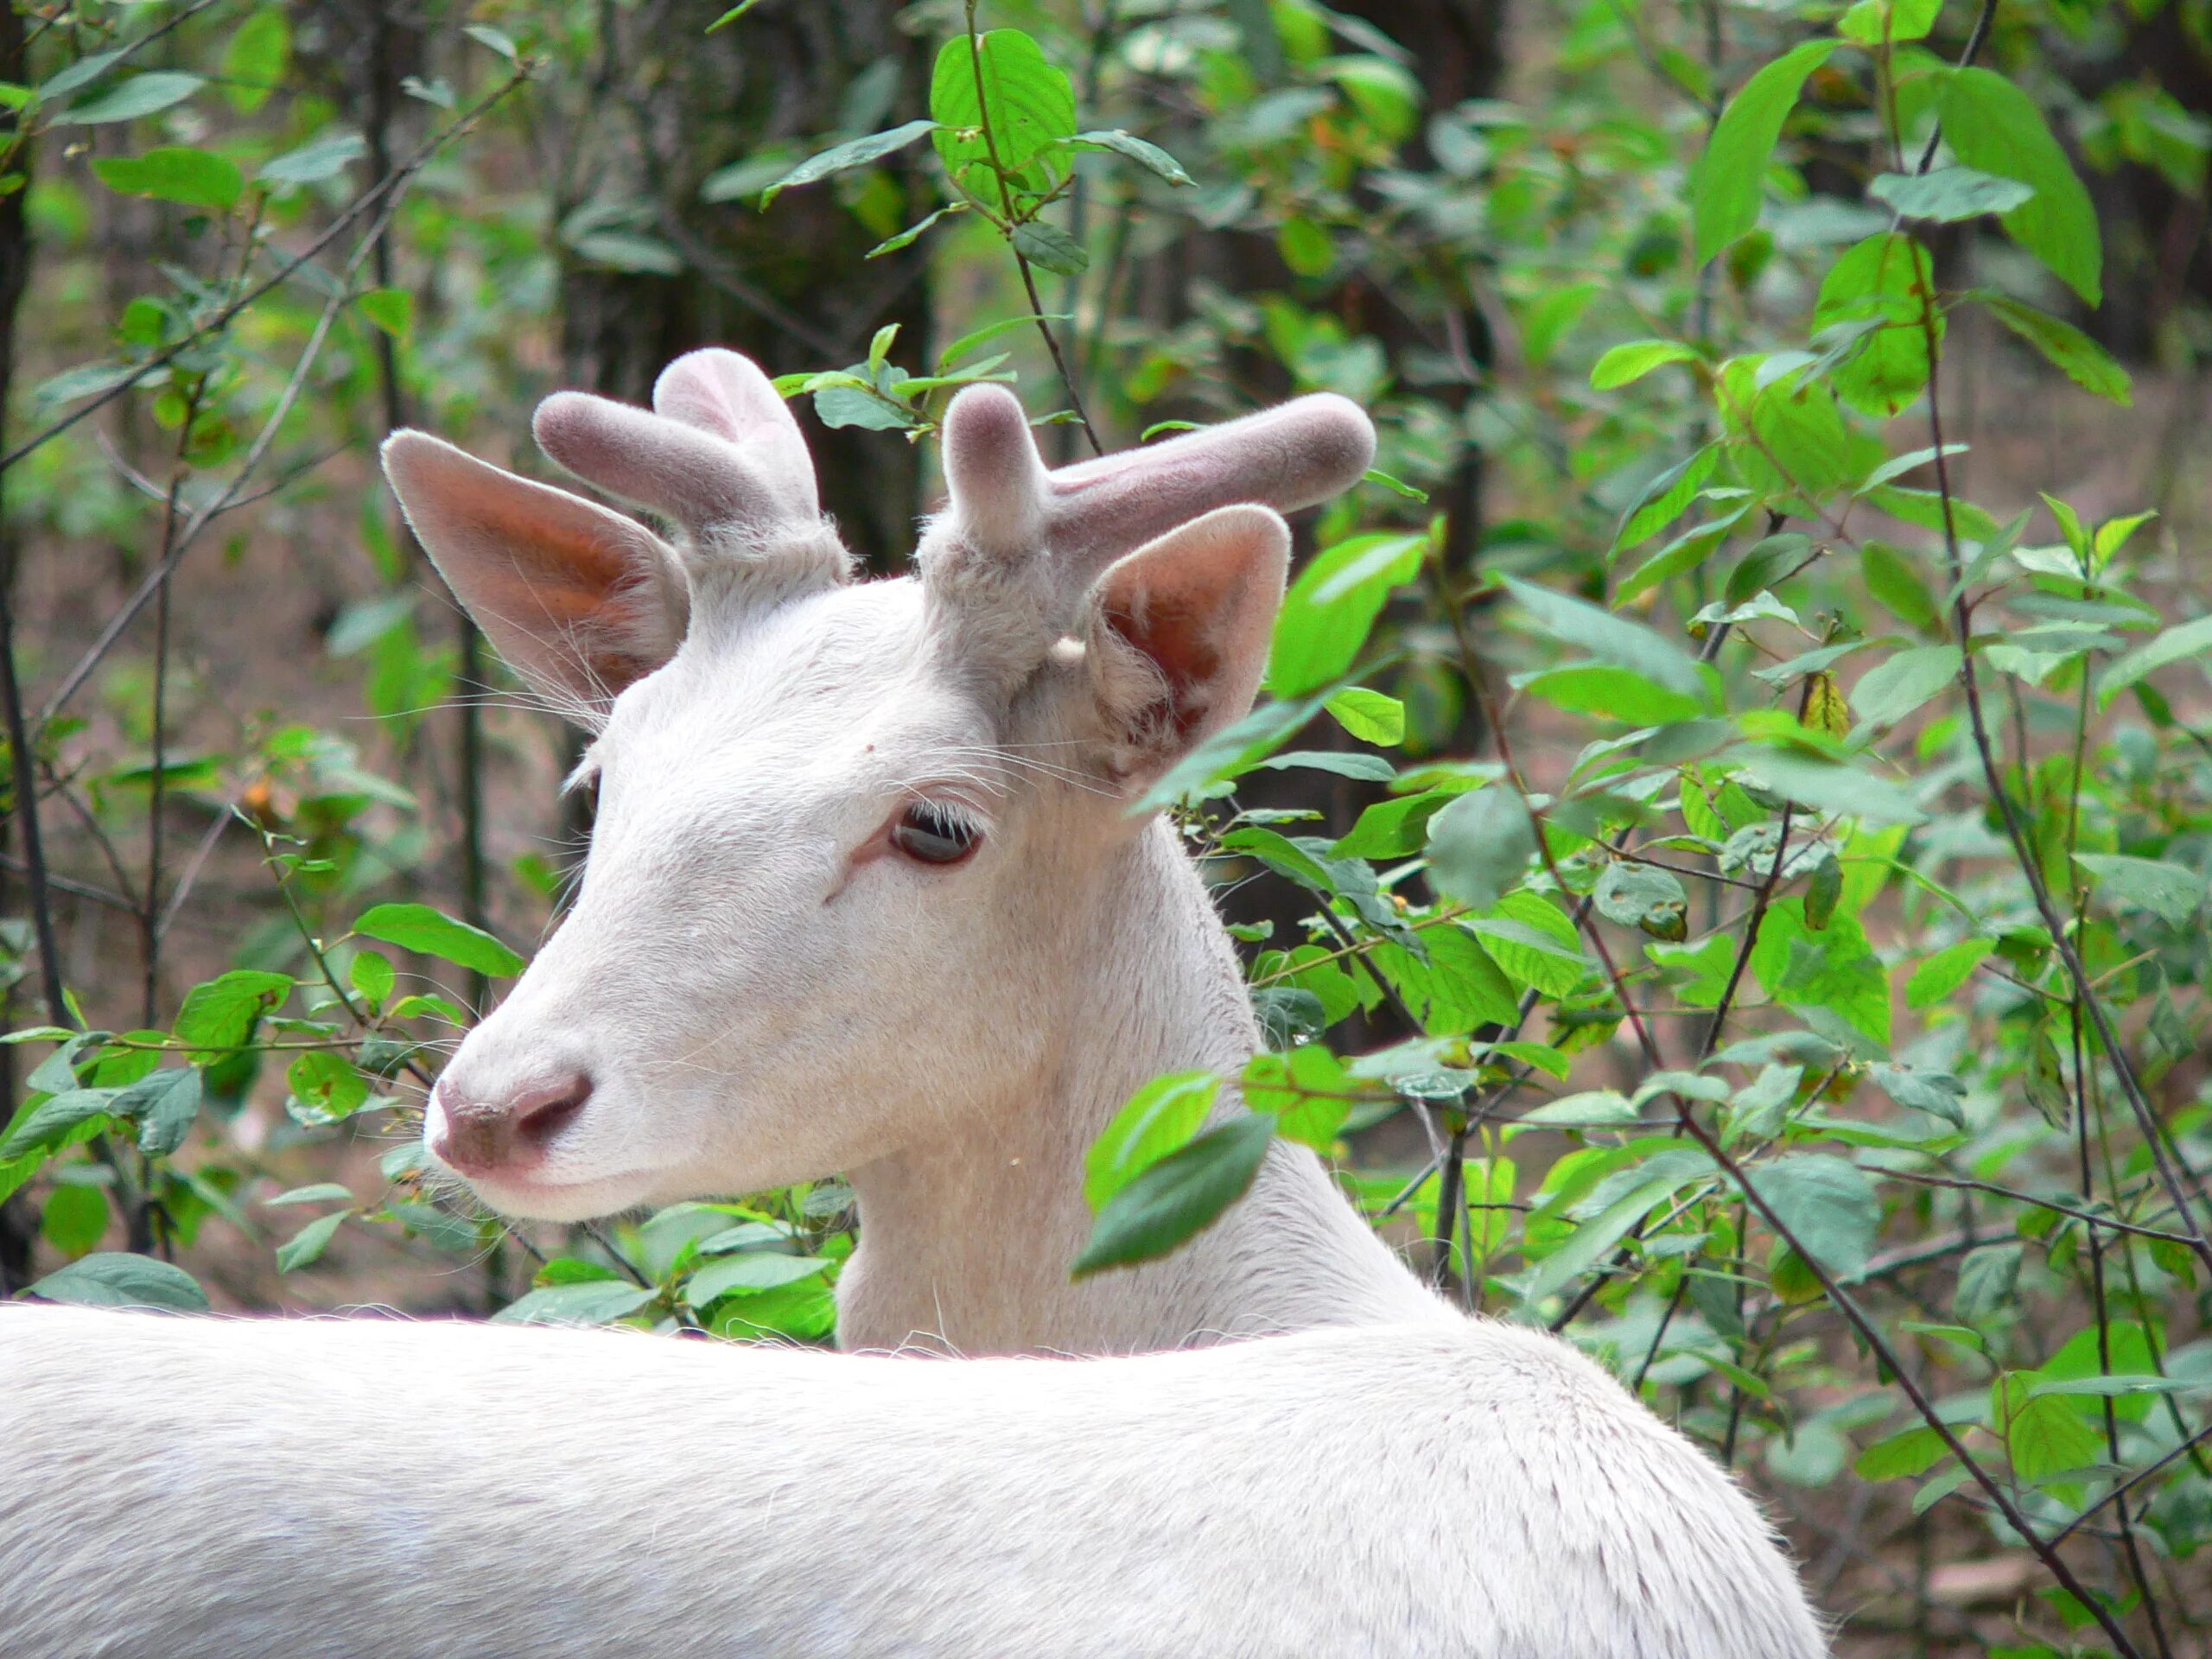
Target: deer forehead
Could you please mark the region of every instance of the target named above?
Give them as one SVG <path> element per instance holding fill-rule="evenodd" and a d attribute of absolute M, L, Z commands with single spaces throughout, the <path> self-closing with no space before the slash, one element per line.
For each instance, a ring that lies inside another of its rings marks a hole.
<path fill-rule="evenodd" d="M 662 813 L 684 801 L 728 804 L 741 819 L 817 806 L 833 816 L 849 805 L 958 778 L 995 744 L 997 720 L 934 626 L 919 583 L 902 579 L 841 587 L 794 599 L 766 613 L 695 615 L 694 626 L 671 662 L 625 691 L 593 747 L 593 760 L 607 774 L 646 776 Z"/>

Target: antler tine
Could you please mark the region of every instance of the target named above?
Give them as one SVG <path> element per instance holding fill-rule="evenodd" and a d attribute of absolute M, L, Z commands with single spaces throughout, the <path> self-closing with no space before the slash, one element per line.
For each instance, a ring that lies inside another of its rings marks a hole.
<path fill-rule="evenodd" d="M 557 392 L 541 403 L 532 423 L 543 451 L 569 472 L 627 502 L 669 515 L 700 548 L 726 538 L 756 545 L 779 530 L 818 528 L 819 509 L 811 465 L 796 423 L 759 367 L 734 352 L 711 349 L 691 353 L 664 369 L 655 388 L 656 414 L 581 391 Z"/>
<path fill-rule="evenodd" d="M 1370 418 L 1355 403 L 1333 394 L 1316 394 L 1207 429 L 1097 461 L 1046 471 L 1018 401 L 1001 386 L 979 386 L 962 392 L 946 413 L 944 461 L 950 502 L 949 529 L 970 554 L 1007 573 L 1034 568 L 1043 601 L 1061 622 L 1101 571 L 1116 558 L 1221 506 L 1257 503 L 1288 513 L 1325 501 L 1360 479 L 1372 460 L 1375 440 Z"/>

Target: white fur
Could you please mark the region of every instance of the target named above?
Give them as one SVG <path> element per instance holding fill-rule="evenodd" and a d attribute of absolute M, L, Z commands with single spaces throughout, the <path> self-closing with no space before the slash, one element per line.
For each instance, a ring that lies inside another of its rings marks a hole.
<path fill-rule="evenodd" d="M 1234 1076 L 1258 1042 L 1236 958 L 1173 829 L 1131 819 L 1131 791 L 1244 709 L 1265 650 L 1285 541 L 1274 515 L 1232 502 L 1291 507 L 1357 476 L 1370 442 L 1344 429 L 1346 407 L 1268 416 L 1056 485 L 1002 404 L 948 428 L 953 509 L 933 528 L 924 581 L 849 585 L 820 556 L 810 485 L 784 479 L 737 550 L 695 530 L 683 566 L 689 627 L 665 663 L 618 691 L 588 764 L 601 779 L 590 865 L 573 912 L 510 997 L 464 1046 L 431 1106 L 433 1145 L 449 1099 L 480 1114 L 589 1078 L 589 1103 L 529 1154 L 474 1183 L 494 1206 L 518 1215 L 571 1217 L 849 1171 L 863 1239 L 839 1291 L 847 1347 L 1147 1356 L 1084 1361 L 838 1357 L 603 1336 L 384 1323 L 166 1321 L 59 1310 L 0 1310 L 0 1628 L 10 1656 L 1433 1654 L 1804 1659 L 1823 1649 L 1798 1587 L 1752 1505 L 1606 1374 L 1550 1338 L 1459 1316 L 1421 1286 L 1336 1192 L 1310 1152 L 1279 1144 L 1247 1197 L 1162 1262 L 1071 1283 L 1066 1271 L 1089 1231 L 1084 1150 L 1130 1091 L 1174 1069 Z M 564 462 L 590 475 L 606 460 L 582 438 L 595 425 L 618 435 L 626 493 L 657 492 L 717 524 L 745 517 L 727 481 L 669 480 L 652 426 L 692 410 L 720 441 L 773 425 L 748 381 L 696 365 L 658 417 L 565 405 Z M 481 525 L 528 529 L 541 498 L 418 497 L 419 479 L 393 469 L 418 528 L 466 522 L 467 537 L 426 540 L 460 592 L 483 591 Z M 952 802 L 986 827 L 965 862 L 934 868 L 888 850 L 887 826 L 911 799 Z M 586 612 L 609 661 L 647 653 L 633 584 L 615 583 L 613 614 Z M 510 641 L 541 680 L 559 680 L 567 637 Z M 1054 645 L 1038 617 L 1074 617 L 1080 639 Z M 747 467 L 772 468 L 785 439 L 753 443 Z M 476 491 L 491 469 L 435 472 Z"/>
<path fill-rule="evenodd" d="M 372 1321 L 196 1321 L 79 1310 L 0 1308 L 0 1386 L 10 1405 L 0 1449 L 0 1640 L 10 1659 L 837 1659 L 851 1656 L 1435 1656 L 1454 1659 L 1796 1659 L 1820 1648 L 1784 1565 L 1723 1476 L 1569 1349 L 1527 1331 L 1446 1321 L 1296 1335 L 1185 1353 L 1096 1361 L 884 1359 L 678 1342 L 632 1335 Z"/>

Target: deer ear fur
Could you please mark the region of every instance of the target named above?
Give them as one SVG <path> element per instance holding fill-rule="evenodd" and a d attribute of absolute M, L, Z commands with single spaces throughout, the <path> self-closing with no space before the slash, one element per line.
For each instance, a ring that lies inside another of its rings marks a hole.
<path fill-rule="evenodd" d="M 1268 507 L 1245 505 L 1219 508 L 1159 537 L 1111 564 L 1095 583 L 1085 603 L 1082 631 L 1090 689 L 1105 729 L 1105 769 L 1128 793 L 1139 793 L 1202 741 L 1249 713 L 1266 668 L 1272 626 L 1283 596 L 1291 540 L 1283 518 Z"/>
<path fill-rule="evenodd" d="M 448 585 L 506 661 L 581 724 L 594 725 L 615 696 L 672 657 L 684 631 L 689 601 L 685 582 L 671 549 L 635 520 L 567 492 L 522 479 L 418 431 L 401 431 L 388 439 L 382 451 L 385 470 L 412 529 Z"/>

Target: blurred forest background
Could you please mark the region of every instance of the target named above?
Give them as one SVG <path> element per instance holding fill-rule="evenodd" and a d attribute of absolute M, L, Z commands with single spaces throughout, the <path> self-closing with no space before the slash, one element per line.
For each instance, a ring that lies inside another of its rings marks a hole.
<path fill-rule="evenodd" d="M 936 499 L 934 421 L 965 380 L 1012 380 L 1061 461 L 1318 389 L 1360 400 L 1382 431 L 1376 476 L 1308 524 L 1262 709 L 1177 782 L 1179 810 L 1246 944 L 1269 1042 L 1247 1097 L 1338 1160 L 1376 1222 L 1467 1306 L 1565 1330 L 1752 1483 L 1786 1530 L 1846 1654 L 2212 1654 L 2212 1069 L 2204 1065 L 2212 719 L 2207 680 L 2212 4 L 2198 0 L 836 0 L 18 4 L 0 14 L 0 834 L 1 1292 L 104 1302 L 588 1319 L 826 1341 L 853 1218 L 838 1181 L 580 1230 L 508 1226 L 420 1179 L 419 1102 L 442 1058 L 550 925 L 589 826 L 556 796 L 575 739 L 518 696 L 411 542 L 374 469 L 376 442 L 408 423 L 543 477 L 526 432 L 537 398 L 567 386 L 642 402 L 664 362 L 703 343 L 737 346 L 786 380 L 845 536 L 876 572 L 897 573 Z"/>

